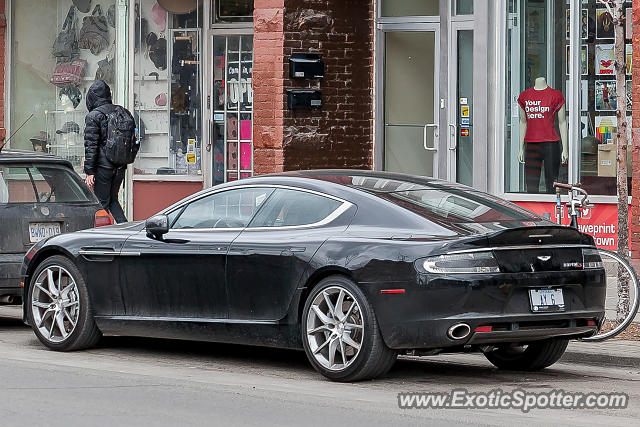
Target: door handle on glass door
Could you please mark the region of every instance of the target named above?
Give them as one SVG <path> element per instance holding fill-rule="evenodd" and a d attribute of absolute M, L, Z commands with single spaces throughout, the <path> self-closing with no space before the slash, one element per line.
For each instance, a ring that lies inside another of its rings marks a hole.
<path fill-rule="evenodd" d="M 457 134 L 457 128 L 456 124 L 450 123 L 448 125 L 450 130 L 449 137 L 448 135 L 449 141 L 453 140 L 453 144 L 452 146 L 450 142 L 449 144 L 449 150 L 456 150 L 457 148 L 457 137 L 456 132 Z"/>
<path fill-rule="evenodd" d="M 432 151 L 437 151 L 437 145 L 436 141 L 438 137 L 438 124 L 425 124 L 423 130 L 423 145 L 425 150 Z M 430 127 L 434 128 L 434 147 L 428 147 L 427 142 L 427 131 Z"/>

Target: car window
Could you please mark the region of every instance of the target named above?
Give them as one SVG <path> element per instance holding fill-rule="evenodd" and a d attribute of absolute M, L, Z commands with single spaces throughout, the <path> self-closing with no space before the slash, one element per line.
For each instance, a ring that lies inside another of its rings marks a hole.
<path fill-rule="evenodd" d="M 173 225 L 172 229 L 231 228 L 238 228 L 245 227 L 260 207 L 274 190 L 270 188 L 243 188 L 245 189 L 230 190 L 212 194 L 189 203 L 182 211 Z"/>
<path fill-rule="evenodd" d="M 38 202 L 43 203 L 47 202 L 54 203 L 81 203 L 94 202 L 95 198 L 89 190 L 83 186 L 74 172 L 63 166 L 55 165 L 35 165 L 22 165 L 18 166 L 0 165 L 0 203 L 31 203 Z"/>
<path fill-rule="evenodd" d="M 277 189 L 249 225 L 251 227 L 277 227 L 306 225 L 320 222 L 337 209 L 343 202 L 316 194 L 303 191 L 284 189 Z"/>

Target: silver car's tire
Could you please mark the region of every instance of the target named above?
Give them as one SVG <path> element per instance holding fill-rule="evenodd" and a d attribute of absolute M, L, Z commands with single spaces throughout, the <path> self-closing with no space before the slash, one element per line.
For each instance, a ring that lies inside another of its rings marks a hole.
<path fill-rule="evenodd" d="M 46 259 L 37 267 L 31 278 L 25 301 L 28 321 L 39 340 L 50 349 L 61 351 L 77 350 L 94 346 L 99 340 L 101 335 L 95 323 L 92 312 L 85 282 L 79 271 L 72 261 L 63 256 L 56 255 Z"/>
<path fill-rule="evenodd" d="M 391 368 L 397 357 L 397 353 L 386 346 L 382 338 L 374 311 L 363 292 L 350 280 L 342 276 L 331 276 L 320 281 L 310 293 L 303 310 L 301 324 L 303 345 L 308 358 L 314 368 L 327 378 L 336 381 L 356 381 L 375 378 L 383 375 Z"/>

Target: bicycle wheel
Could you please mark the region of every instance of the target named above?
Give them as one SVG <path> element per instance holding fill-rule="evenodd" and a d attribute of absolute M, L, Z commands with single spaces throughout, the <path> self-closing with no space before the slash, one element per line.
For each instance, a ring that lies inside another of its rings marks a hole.
<path fill-rule="evenodd" d="M 620 321 L 611 329 L 601 333 L 599 331 L 596 335 L 581 339 L 584 341 L 594 342 L 603 341 L 614 337 L 622 332 L 630 325 L 637 314 L 640 302 L 640 283 L 634 269 L 628 261 L 615 252 L 602 249 L 598 249 L 604 263 L 614 261 L 617 268 L 609 270 L 608 277 L 614 276 L 616 281 L 622 278 L 629 281 L 629 300 L 631 305 L 629 312 L 625 318 Z M 612 309 L 605 304 L 605 308 Z M 617 285 L 615 291 L 617 295 Z"/>

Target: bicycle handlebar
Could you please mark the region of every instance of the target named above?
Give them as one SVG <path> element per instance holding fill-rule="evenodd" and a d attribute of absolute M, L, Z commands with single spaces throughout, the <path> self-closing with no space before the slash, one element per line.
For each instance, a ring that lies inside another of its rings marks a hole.
<path fill-rule="evenodd" d="M 553 185 L 554 188 L 559 188 L 568 190 L 572 190 L 573 188 L 574 187 L 570 184 L 567 184 L 558 182 L 554 182 Z"/>

